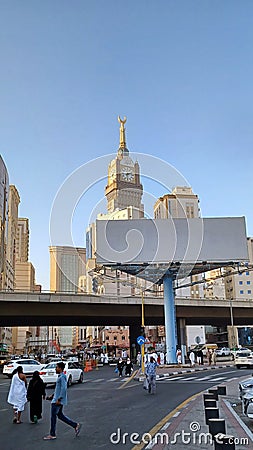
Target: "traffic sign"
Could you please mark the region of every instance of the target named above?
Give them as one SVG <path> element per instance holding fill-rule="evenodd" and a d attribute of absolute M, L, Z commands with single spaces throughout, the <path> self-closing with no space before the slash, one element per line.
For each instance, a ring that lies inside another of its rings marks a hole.
<path fill-rule="evenodd" d="M 143 336 L 138 336 L 137 341 L 138 345 L 143 345 L 145 342 L 145 337 Z"/>

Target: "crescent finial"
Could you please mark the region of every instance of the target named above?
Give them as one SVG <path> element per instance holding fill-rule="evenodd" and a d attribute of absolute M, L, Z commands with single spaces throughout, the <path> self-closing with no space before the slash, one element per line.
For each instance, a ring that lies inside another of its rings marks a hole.
<path fill-rule="evenodd" d="M 118 118 L 118 122 L 121 124 L 125 124 L 127 120 L 126 116 L 125 118 L 125 115 L 123 121 L 120 117 L 119 115 Z"/>

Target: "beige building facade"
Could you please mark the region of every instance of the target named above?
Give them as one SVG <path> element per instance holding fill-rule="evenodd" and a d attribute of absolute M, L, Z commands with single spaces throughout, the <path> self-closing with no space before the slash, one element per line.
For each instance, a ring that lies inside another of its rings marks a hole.
<path fill-rule="evenodd" d="M 8 229 L 7 234 L 6 257 L 6 271 L 7 285 L 9 290 L 15 290 L 15 274 L 16 252 L 17 241 L 18 221 L 18 210 L 20 202 L 20 197 L 16 187 L 14 185 L 10 185 L 9 189 L 8 204 Z"/>
<path fill-rule="evenodd" d="M 154 206 L 154 219 L 166 219 L 170 217 L 175 218 L 195 218 L 200 217 L 199 200 L 197 195 L 193 193 L 192 188 L 187 186 L 176 186 L 170 194 L 166 194 L 159 198 L 156 202 Z"/>
<path fill-rule="evenodd" d="M 7 262 L 6 255 L 7 236 L 8 222 L 8 204 L 9 182 L 9 178 L 7 169 L 5 164 L 0 154 L 0 290 L 8 289 L 7 281 L 6 276 L 6 260 Z"/>
<path fill-rule="evenodd" d="M 81 247 L 61 246 L 49 246 L 50 258 L 50 291 L 54 292 L 77 293 L 84 292 L 84 287 L 86 290 L 86 249 Z M 78 333 L 79 335 L 78 327 L 73 325 L 73 326 L 55 326 L 55 332 L 57 336 L 57 341 L 61 350 L 76 348 L 78 344 Z M 54 351 L 54 345 L 52 349 Z"/>

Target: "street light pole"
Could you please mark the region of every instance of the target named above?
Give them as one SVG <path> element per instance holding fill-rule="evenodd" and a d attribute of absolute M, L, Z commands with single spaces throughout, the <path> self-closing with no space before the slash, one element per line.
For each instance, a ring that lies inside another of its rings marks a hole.
<path fill-rule="evenodd" d="M 145 332 L 144 315 L 144 295 L 143 291 L 141 291 L 142 301 L 142 307 L 141 312 L 142 310 L 141 319 L 141 327 L 143 331 L 143 335 L 145 339 Z M 141 371 L 143 375 L 145 371 L 144 357 L 145 355 L 145 341 L 141 346 L 141 363 L 142 361 L 141 367 Z"/>
<path fill-rule="evenodd" d="M 232 296 L 230 296 L 230 316 L 231 324 L 231 328 L 232 334 L 231 332 L 232 342 L 232 348 L 236 347 L 235 346 L 235 339 L 234 324 L 233 309 L 232 300 Z"/>

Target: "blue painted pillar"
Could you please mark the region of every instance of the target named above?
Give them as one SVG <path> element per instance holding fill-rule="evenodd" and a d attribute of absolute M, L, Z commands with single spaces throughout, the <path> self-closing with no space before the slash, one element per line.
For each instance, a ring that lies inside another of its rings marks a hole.
<path fill-rule="evenodd" d="M 175 305 L 173 285 L 173 275 L 167 275 L 163 278 L 164 296 L 164 307 L 165 323 L 166 345 L 166 360 L 168 364 L 177 363 L 176 354 L 176 328 L 175 309 Z"/>

